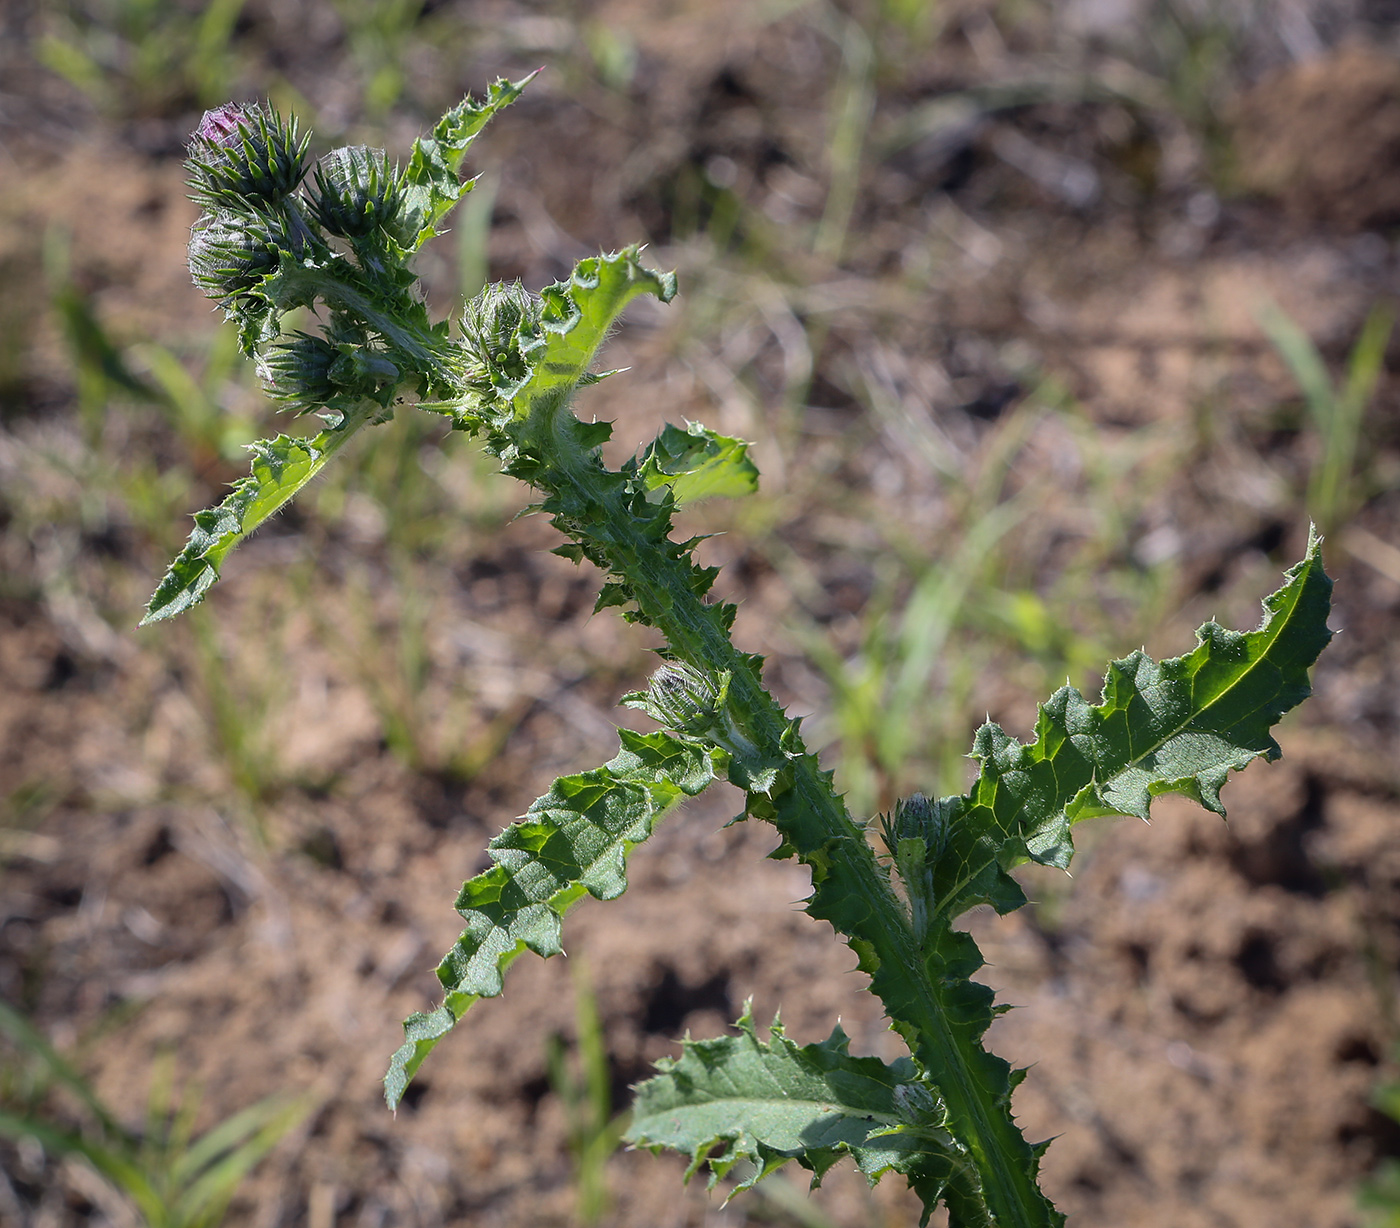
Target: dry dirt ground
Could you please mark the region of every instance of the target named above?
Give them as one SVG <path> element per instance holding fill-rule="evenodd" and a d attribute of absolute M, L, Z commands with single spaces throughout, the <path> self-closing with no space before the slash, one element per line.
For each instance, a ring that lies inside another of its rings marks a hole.
<path fill-rule="evenodd" d="M 330 135 L 403 144 L 457 94 L 547 63 L 550 69 L 480 144 L 494 192 L 489 267 L 538 287 L 588 251 L 642 240 L 683 279 L 680 303 L 632 315 L 607 360 L 633 369 L 592 394 L 626 447 L 684 416 L 754 439 L 765 486 L 757 509 L 703 509 L 744 648 L 769 653 L 772 685 L 835 740 L 833 659 L 858 663 L 910 595 L 907 574 L 955 555 L 980 516 L 1020 498 L 1027 511 L 978 568 L 927 695 L 958 755 L 983 711 L 1023 734 L 1046 687 L 1138 644 L 1175 654 L 1207 616 L 1244 627 L 1306 539 L 1305 489 L 1325 446 L 1256 315 L 1273 301 L 1308 333 L 1338 380 L 1368 312 L 1400 291 L 1400 72 L 1390 6 L 1291 5 L 1289 20 L 1195 25 L 1174 6 L 947 4 L 925 30 L 889 15 L 921 7 L 655 3 L 430 5 L 404 46 L 405 88 L 381 117 L 362 109 L 366 41 L 349 38 L 353 5 L 247 3 L 233 35 L 239 86 L 297 99 Z M 137 375 L 156 370 L 151 341 L 206 369 L 215 319 L 187 280 L 180 147 L 199 110 L 192 96 L 118 91 L 100 107 L 38 65 L 41 40 L 91 8 L 13 4 L 0 21 L 0 997 L 27 1014 L 131 1125 L 139 1124 L 161 1054 L 199 1101 L 199 1129 L 275 1092 L 306 1093 L 315 1107 L 235 1196 L 230 1223 L 259 1227 L 565 1225 L 579 1218 L 565 1104 L 547 1069 L 551 1037 L 575 1045 L 577 998 L 591 984 L 602 1018 L 615 1103 L 683 1033 L 719 1034 L 749 999 L 804 1043 L 841 1022 L 860 1052 L 897 1053 L 844 948 L 796 907 L 808 883 L 718 791 L 683 809 L 634 858 L 628 894 L 570 915 L 567 960 L 529 961 L 434 1054 L 397 1117 L 384 1111 L 378 1083 L 403 1015 L 434 1003 L 433 964 L 456 936 L 451 901 L 490 837 L 558 775 L 611 756 L 617 697 L 646 677 L 652 644 L 591 609 L 596 578 L 549 554 L 550 532 L 479 458 L 403 428 L 377 455 L 244 547 L 203 617 L 162 635 L 131 630 L 184 520 L 241 470 L 221 424 L 270 419 L 237 366 L 212 384 L 213 425 L 143 405 L 73 355 L 88 310 Z M 1393 341 L 1363 423 L 1357 467 L 1326 549 L 1341 633 L 1316 670 L 1314 699 L 1282 728 L 1283 762 L 1253 767 L 1228 787 L 1229 822 L 1168 802 L 1154 824 L 1093 824 L 1073 877 L 1027 877 L 1035 905 L 1009 918 L 969 917 L 1009 1014 L 993 1027 L 992 1046 L 1031 1072 L 1015 1103 L 1030 1137 L 1051 1137 L 1044 1187 L 1079 1228 L 1357 1225 L 1356 1183 L 1400 1146 L 1400 1129 L 1367 1102 L 1393 1070 L 1400 943 L 1400 342 Z M 774 1197 L 708 1195 L 675 1158 L 620 1152 L 608 1162 L 606 1225 L 915 1224 L 909 1194 L 835 1172 L 803 1221 Z M 78 1162 L 0 1142 L 0 1223 L 49 1228 L 132 1221 L 128 1208 Z M 871 804 L 946 769 L 950 753 L 915 744 L 908 769 L 867 768 Z M 451 243 L 423 264 L 433 300 L 450 307 L 459 269 Z M 855 738 L 832 763 L 874 762 Z"/>

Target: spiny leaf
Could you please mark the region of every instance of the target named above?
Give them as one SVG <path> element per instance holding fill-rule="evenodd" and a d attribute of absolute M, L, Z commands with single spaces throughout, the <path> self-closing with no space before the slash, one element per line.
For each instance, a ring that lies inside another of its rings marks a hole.
<path fill-rule="evenodd" d="M 170 618 L 198 604 L 217 580 L 223 559 L 261 524 L 278 511 L 308 483 L 360 428 L 384 412 L 379 405 L 368 401 L 310 439 L 299 439 L 283 435 L 249 445 L 254 457 L 250 475 L 236 483 L 220 505 L 195 514 L 195 528 L 151 598 L 140 626 Z"/>
<path fill-rule="evenodd" d="M 677 506 L 715 496 L 736 497 L 751 493 L 757 488 L 758 471 L 747 455 L 748 443 L 721 435 L 698 423 L 691 422 L 684 430 L 668 423 L 640 457 L 633 462 L 635 478 L 646 492 L 650 501 L 658 501 L 665 490 L 670 488 Z"/>
<path fill-rule="evenodd" d="M 801 1047 L 786 1037 L 775 1019 L 768 1041 L 759 1040 L 748 1003 L 736 1035 L 701 1041 L 685 1039 L 680 1059 L 658 1062 L 658 1075 L 638 1086 L 626 1142 L 656 1150 L 666 1146 L 691 1158 L 687 1178 L 707 1164 L 710 1187 L 738 1167 L 736 1192 L 748 1188 L 792 1158 L 814 1173 L 813 1186 L 842 1155 L 851 1155 L 872 1184 L 887 1171 L 899 1172 L 920 1189 L 930 1210 L 950 1180 L 970 1169 L 970 1158 L 945 1130 L 943 1107 L 920 1080 L 914 1063 L 906 1057 L 888 1065 L 874 1057 L 851 1057 L 846 1036 L 838 1025 L 826 1041 Z"/>
<path fill-rule="evenodd" d="M 898 967 L 882 964 L 872 968 L 872 987 L 907 1040 L 924 1073 L 948 1095 L 952 1132 L 978 1151 L 982 1188 L 990 1208 L 1011 1181 L 1009 1164 L 1033 1183 L 1040 1152 L 1025 1141 L 1011 1119 L 1010 1097 L 1021 1074 L 981 1045 L 995 1012 L 993 991 L 970 979 L 984 962 L 970 934 L 952 928 L 952 921 L 973 904 L 988 903 L 1005 913 L 1026 901 L 1008 870 L 1028 860 L 1066 867 L 1072 854 L 1070 825 L 1095 815 L 1126 814 L 1147 818 L 1153 796 L 1178 792 L 1223 815 L 1219 792 L 1230 770 L 1280 754 L 1270 728 L 1310 692 L 1308 670 L 1327 643 L 1331 582 L 1323 572 L 1319 541 L 1312 534 L 1306 556 L 1264 603 L 1264 617 L 1257 631 L 1238 634 L 1210 622 L 1197 631 L 1198 646 L 1189 654 L 1157 663 L 1141 651 L 1110 665 L 1099 706 L 1090 706 L 1074 688 L 1065 687 L 1041 708 L 1035 742 L 1023 746 L 990 722 L 977 733 L 974 750 L 982 771 L 967 796 L 942 800 L 937 845 L 930 841 L 921 883 L 905 883 L 910 892 L 927 891 L 922 976 L 917 980 Z M 936 1021 L 921 1020 L 919 979 L 931 989 L 940 1009 Z M 975 1085 L 978 1095 L 964 1103 L 952 1095 L 954 1083 Z M 1056 1222 L 1048 1202 L 1038 1222 Z M 998 1137 L 995 1150 L 972 1141 Z M 823 903 L 813 912 L 843 911 Z"/>
<path fill-rule="evenodd" d="M 1230 771 L 1242 768 L 1255 758 L 1275 759 L 1281 754 L 1270 728 L 1310 693 L 1308 670 L 1332 636 L 1326 627 L 1332 583 L 1323 572 L 1319 540 L 1313 535 L 1305 558 L 1287 573 L 1285 584 L 1264 601 L 1264 619 L 1254 632 L 1233 632 L 1211 621 L 1199 629 L 1197 648 L 1183 656 L 1156 663 L 1141 650 L 1109 665 L 1100 704 L 1092 707 L 1074 687 L 1064 687 L 1041 708 L 1034 742 L 1023 746 L 991 722 L 979 729 L 972 752 L 982 765 L 979 778 L 965 798 L 943 800 L 950 813 L 948 841 L 933 867 L 933 886 L 939 911 L 953 917 L 976 903 L 993 903 L 1002 911 L 1018 905 L 1020 892 L 1004 871 L 1027 860 L 1064 867 L 1072 856 L 1071 825 L 1094 816 L 1121 814 L 1147 818 L 1152 797 L 1178 792 L 1223 816 L 1219 793 Z"/>
<path fill-rule="evenodd" d="M 714 778 L 708 754 L 665 733 L 639 734 L 620 729 L 621 753 L 602 768 L 557 779 L 548 793 L 532 804 L 524 817 L 492 840 L 487 850 L 495 865 L 464 884 L 455 904 L 467 927 L 437 969 L 448 996 L 435 1012 L 415 1014 L 404 1023 L 405 1041 L 392 1058 L 384 1090 L 389 1107 L 396 1107 L 410 1079 L 430 1051 L 478 998 L 500 995 L 504 970 L 527 948 L 545 958 L 560 952 L 561 917 L 586 893 L 603 900 L 617 898 L 626 888 L 626 859 L 633 847 L 649 838 L 656 822 L 683 797 L 699 794 Z"/>
<path fill-rule="evenodd" d="M 477 101 L 469 96 L 446 113 L 435 126 L 431 136 L 417 139 L 399 184 L 405 195 L 408 212 L 419 217 L 417 234 L 408 250 L 416 251 L 437 233 L 436 226 L 475 182 L 459 182 L 459 170 L 468 149 L 484 126 L 496 113 L 516 100 L 537 72 L 513 83 L 500 78 L 490 86 L 485 100 Z"/>

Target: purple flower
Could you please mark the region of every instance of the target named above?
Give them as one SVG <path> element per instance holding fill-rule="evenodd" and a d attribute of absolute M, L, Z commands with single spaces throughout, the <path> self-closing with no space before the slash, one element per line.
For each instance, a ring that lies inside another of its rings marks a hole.
<path fill-rule="evenodd" d="M 194 135 L 197 139 L 213 145 L 227 147 L 237 142 L 240 127 L 249 128 L 249 118 L 245 111 L 236 103 L 227 103 L 205 112 Z"/>

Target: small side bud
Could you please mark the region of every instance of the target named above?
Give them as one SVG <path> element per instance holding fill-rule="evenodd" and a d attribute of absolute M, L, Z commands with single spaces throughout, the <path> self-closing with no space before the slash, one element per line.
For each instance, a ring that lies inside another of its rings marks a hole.
<path fill-rule="evenodd" d="M 311 410 L 366 398 L 387 401 L 387 390 L 391 390 L 399 383 L 400 373 L 396 365 L 383 354 L 361 346 L 337 346 L 319 337 L 298 333 L 293 340 L 277 344 L 259 359 L 259 372 L 269 396 L 302 413 Z"/>
<path fill-rule="evenodd" d="M 323 339 L 299 332 L 293 341 L 277 344 L 259 358 L 258 369 L 268 395 L 301 413 L 327 404 L 344 390 L 331 378 L 332 365 L 342 356 L 338 349 Z"/>
<path fill-rule="evenodd" d="M 752 758 L 757 748 L 740 727 L 730 707 L 729 690 L 731 675 L 728 671 L 713 675 L 682 663 L 668 663 L 653 675 L 648 690 L 624 696 L 623 704 L 645 711 L 661 724 L 677 733 L 709 743 L 740 759 Z"/>
<path fill-rule="evenodd" d="M 227 104 L 205 113 L 189 144 L 186 166 L 194 200 L 209 209 L 237 209 L 277 204 L 297 188 L 306 173 L 309 138 L 299 136 L 296 118 L 285 121 L 273 111 L 256 105 Z"/>
<path fill-rule="evenodd" d="M 922 1083 L 900 1083 L 894 1088 L 893 1097 L 895 1107 L 901 1118 L 906 1124 L 915 1126 L 942 1125 L 946 1117 L 946 1111 L 940 1100 Z"/>
<path fill-rule="evenodd" d="M 665 665 L 653 675 L 647 694 L 652 714 L 665 725 L 680 732 L 705 735 L 721 727 L 721 687 L 703 673 L 688 666 L 678 663 Z"/>
<path fill-rule="evenodd" d="M 461 331 L 464 344 L 471 354 L 485 366 L 505 360 L 523 326 L 532 331 L 538 326 L 542 311 L 541 301 L 518 281 L 511 283 L 492 283 L 466 305 L 461 322 Z"/>
<path fill-rule="evenodd" d="M 531 375 L 530 355 L 544 343 L 541 325 L 543 303 L 517 282 L 509 284 L 499 283 L 489 285 L 465 306 L 460 322 L 461 344 L 468 367 L 467 378 L 470 387 L 484 403 L 513 395 Z"/>
<path fill-rule="evenodd" d="M 950 818 L 956 799 L 932 800 L 919 792 L 896 803 L 893 813 L 880 816 L 880 834 L 904 886 L 910 910 L 911 927 L 916 938 L 923 941 L 937 902 L 934 888 L 936 864 L 947 848 Z"/>
<path fill-rule="evenodd" d="M 917 840 L 925 847 L 927 860 L 931 863 L 939 857 L 946 846 L 948 831 L 947 809 L 941 802 L 933 801 L 921 793 L 915 793 L 908 798 L 897 802 L 892 825 L 892 832 L 895 844 L 907 839 Z"/>
<path fill-rule="evenodd" d="M 385 151 L 362 146 L 335 149 L 320 160 L 314 172 L 315 186 L 311 193 L 313 213 L 326 231 L 348 238 L 364 238 L 380 228 L 402 246 L 408 246 L 417 228 L 407 213 L 405 198 L 399 187 L 398 169 L 390 168 Z"/>

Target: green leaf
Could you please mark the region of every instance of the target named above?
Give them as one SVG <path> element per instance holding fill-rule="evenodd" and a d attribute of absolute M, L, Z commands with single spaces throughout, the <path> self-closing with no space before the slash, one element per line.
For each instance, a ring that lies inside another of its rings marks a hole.
<path fill-rule="evenodd" d="M 747 1189 L 792 1158 L 814 1173 L 813 1186 L 842 1155 L 850 1155 L 872 1184 L 887 1171 L 899 1172 L 924 1193 L 930 1209 L 950 1181 L 971 1169 L 970 1158 L 945 1129 L 943 1107 L 920 1080 L 914 1063 L 906 1057 L 888 1065 L 874 1057 L 851 1057 L 846 1036 L 838 1025 L 826 1041 L 801 1047 L 786 1037 L 776 1019 L 767 1042 L 759 1039 L 747 1004 L 736 1035 L 700 1041 L 685 1038 L 680 1059 L 658 1062 L 659 1075 L 638 1086 L 626 1142 L 656 1150 L 666 1147 L 690 1157 L 687 1179 L 703 1165 L 709 1166 L 709 1186 L 732 1173 L 740 1178 L 734 1192 Z"/>
<path fill-rule="evenodd" d="M 525 816 L 492 840 L 487 850 L 495 865 L 464 884 L 455 905 L 467 927 L 436 970 L 447 994 L 443 1005 L 432 1013 L 417 1013 L 404 1023 L 405 1041 L 392 1059 L 385 1081 L 386 1101 L 396 1108 L 411 1078 L 429 1052 L 478 998 L 500 995 L 505 968 L 527 949 L 545 958 L 560 952 L 561 918 L 585 893 L 602 900 L 617 898 L 626 889 L 626 859 L 633 847 L 649 838 L 657 821 L 684 797 L 699 794 L 714 777 L 708 754 L 664 733 L 640 734 L 620 729 L 621 753 L 601 768 L 557 779 L 548 793 L 532 804 Z"/>
<path fill-rule="evenodd" d="M 671 490 L 676 504 L 680 505 L 715 496 L 736 497 L 751 493 L 757 488 L 758 470 L 747 455 L 748 443 L 721 435 L 698 423 L 690 422 L 684 430 L 668 423 L 646 451 L 634 462 L 635 479 L 647 493 L 649 501 L 658 502 L 666 488 Z"/>
<path fill-rule="evenodd" d="M 198 604 L 217 580 L 223 560 L 245 538 L 297 494 L 360 428 L 385 413 L 378 404 L 368 401 L 310 439 L 299 439 L 283 435 L 248 445 L 254 456 L 251 474 L 237 483 L 219 505 L 195 514 L 195 529 L 151 598 L 140 626 L 171 618 Z"/>
<path fill-rule="evenodd" d="M 1141 651 L 1110 665 L 1099 706 L 1090 706 L 1074 688 L 1064 688 L 1041 708 L 1035 741 L 1023 746 L 990 722 L 977 732 L 974 751 L 982 772 L 967 795 L 938 802 L 937 840 L 930 839 L 919 882 L 905 882 L 910 895 L 922 892 L 928 924 L 915 931 L 923 960 L 916 976 L 904 960 L 870 960 L 871 984 L 929 1080 L 942 1091 L 949 1110 L 949 1129 L 974 1155 L 980 1175 L 976 1193 L 998 1223 L 1055 1224 L 1060 1218 L 1034 1187 L 1040 1149 L 1025 1142 L 1011 1117 L 1011 1093 L 1023 1074 L 982 1048 L 982 1037 L 996 1013 L 993 991 L 971 979 L 984 962 L 970 934 L 952 928 L 953 919 L 973 905 L 987 902 L 1004 914 L 1026 901 L 1009 870 L 1028 860 L 1065 867 L 1073 853 L 1069 828 L 1086 818 L 1113 813 L 1147 817 L 1153 797 L 1178 792 L 1223 815 L 1219 792 L 1229 773 L 1258 757 L 1274 760 L 1280 752 L 1270 730 L 1280 717 L 1310 694 L 1308 670 L 1332 636 L 1326 627 L 1332 586 L 1322 567 L 1319 541 L 1312 535 L 1305 559 L 1287 573 L 1284 585 L 1264 601 L 1264 619 L 1254 632 L 1238 633 L 1209 622 L 1198 631 L 1195 651 L 1158 663 Z M 860 898 L 839 898 L 819 885 L 811 909 L 847 933 L 861 933 Z M 977 1199 L 969 1198 L 967 1215 L 977 1210 Z"/>
<path fill-rule="evenodd" d="M 980 776 L 967 796 L 942 802 L 952 808 L 947 845 L 934 866 L 933 885 L 939 911 L 951 918 L 978 902 L 1015 907 L 1020 891 L 1004 872 L 1027 860 L 1064 867 L 1072 856 L 1071 825 L 1092 817 L 1117 814 L 1148 818 L 1152 798 L 1165 793 L 1179 793 L 1224 816 L 1219 793 L 1229 774 L 1258 757 L 1273 761 L 1281 752 L 1270 731 L 1280 717 L 1310 694 L 1308 670 L 1332 636 L 1326 625 L 1332 584 L 1322 569 L 1320 541 L 1312 535 L 1306 557 L 1286 574 L 1286 583 L 1264 601 L 1264 618 L 1256 631 L 1241 634 L 1210 622 L 1198 629 L 1195 651 L 1158 663 L 1140 651 L 1110 664 L 1099 705 L 1091 705 L 1072 687 L 1063 688 L 1041 707 L 1034 742 L 1024 746 L 990 722 L 977 731 L 973 755 L 981 764 Z"/>
<path fill-rule="evenodd" d="M 431 136 L 416 139 L 400 182 L 409 211 L 419 216 L 417 236 L 408 249 L 415 252 L 438 233 L 437 225 L 476 182 L 460 183 L 459 170 L 467 151 L 481 130 L 496 113 L 516 100 L 537 73 L 532 73 L 514 84 L 500 78 L 490 86 L 485 101 L 476 101 L 469 96 L 446 113 L 435 126 Z"/>
<path fill-rule="evenodd" d="M 676 291 L 675 273 L 658 273 L 640 264 L 641 247 L 636 245 L 579 261 L 568 280 L 543 288 L 540 295 L 544 305 L 540 319 L 546 343 L 533 359 L 530 377 L 515 396 L 518 418 L 534 417 L 538 432 L 557 427 L 575 389 L 586 380 L 594 358 L 622 310 L 634 299 L 649 292 L 665 303 L 672 299 Z M 572 430 L 588 432 L 590 426 L 575 421 L 569 424 Z M 591 452 L 591 443 L 582 448 Z"/>
<path fill-rule="evenodd" d="M 748 792 L 747 813 L 773 822 L 783 836 L 782 854 L 795 854 L 812 869 L 813 891 L 807 910 L 845 935 L 893 1024 L 909 1045 L 921 1079 L 937 1089 L 947 1111 L 946 1129 L 972 1160 L 975 1174 L 954 1177 L 940 1195 L 953 1223 L 1050 1228 L 1063 1220 L 1037 1186 L 1041 1146 L 1026 1142 L 1011 1113 L 1011 1095 L 1022 1074 L 981 1046 L 996 1011 L 993 992 L 972 979 L 984 961 L 971 936 L 952 927 L 955 917 L 975 904 L 990 903 L 1004 913 L 1026 902 L 1010 870 L 1029 859 L 1060 866 L 1069 863 L 1071 824 L 1100 813 L 1147 814 L 1153 796 L 1179 792 L 1219 811 L 1219 791 L 1230 770 L 1279 754 L 1271 726 L 1309 693 L 1308 670 L 1330 638 L 1326 625 L 1331 590 L 1314 537 L 1305 558 L 1265 602 L 1265 619 L 1253 633 L 1228 632 L 1212 622 L 1201 629 L 1194 652 L 1159 664 L 1140 652 L 1110 666 L 1101 704 L 1091 706 L 1073 689 L 1062 690 L 1042 708 L 1035 742 L 1023 746 L 990 723 L 979 732 L 974 752 L 982 771 L 970 794 L 927 805 L 922 858 L 909 844 L 918 832 L 901 828 L 894 868 L 908 873 L 906 904 L 890 892 L 887 868 L 875 864 L 863 835 L 843 826 L 827 774 L 796 746 L 786 752 L 785 769 L 764 789 L 752 786 L 774 762 L 774 730 L 762 728 L 756 681 L 739 662 L 724 664 L 730 675 L 726 714 L 746 740 L 727 739 L 729 778 Z"/>

